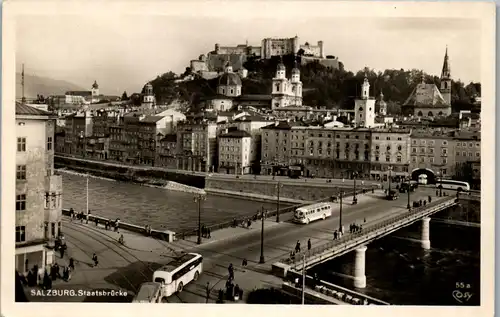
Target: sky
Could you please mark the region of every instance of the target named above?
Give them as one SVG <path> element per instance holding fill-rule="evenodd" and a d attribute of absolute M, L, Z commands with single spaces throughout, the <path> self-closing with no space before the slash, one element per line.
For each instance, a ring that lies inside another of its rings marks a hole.
<path fill-rule="evenodd" d="M 421 69 L 431 74 L 440 75 L 446 46 L 448 46 L 452 78 L 463 82 L 480 81 L 480 68 L 481 24 L 479 19 L 446 18 L 350 17 L 321 17 L 307 16 L 275 19 L 267 18 L 202 16 L 116 15 L 111 13 L 107 16 L 90 14 L 68 15 L 22 15 L 16 17 L 16 69 L 20 72 L 21 64 L 25 63 L 25 72 L 41 76 L 70 81 L 85 88 L 90 87 L 94 80 L 98 82 L 102 93 L 121 95 L 122 91 L 138 92 L 146 82 L 168 71 L 183 72 L 191 60 L 214 49 L 215 42 L 227 47 L 247 42 L 254 46 L 260 46 L 261 40 L 268 37 L 288 38 L 298 35 L 300 44 L 307 42 L 314 44 L 321 39 L 324 43 L 326 55 L 338 56 L 348 70 L 355 72 L 367 66 L 376 70 L 393 69 Z"/>

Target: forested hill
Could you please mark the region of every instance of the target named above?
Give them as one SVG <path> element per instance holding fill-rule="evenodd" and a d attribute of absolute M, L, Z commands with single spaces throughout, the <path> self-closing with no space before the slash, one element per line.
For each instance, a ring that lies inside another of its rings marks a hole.
<path fill-rule="evenodd" d="M 422 79 L 422 70 L 388 69 L 382 72 L 366 68 L 355 73 L 345 70 L 341 62 L 340 69 L 333 69 L 325 67 L 317 63 L 310 63 L 300 66 L 302 80 L 304 87 L 304 104 L 314 106 L 330 108 L 351 108 L 355 97 L 359 95 L 361 84 L 366 74 L 370 84 L 370 95 L 378 97 L 382 90 L 390 113 L 397 113 L 400 109 L 400 105 L 404 103 L 415 87 Z M 215 95 L 218 79 L 206 80 L 200 78 L 190 81 L 175 83 L 174 80 L 179 77 L 170 71 L 158 77 L 151 82 L 158 101 L 167 103 L 176 99 L 188 101 L 193 105 L 198 104 L 201 98 Z M 248 71 L 248 77 L 243 80 L 242 94 L 269 94 L 271 90 L 271 84 L 280 58 L 273 58 L 268 60 L 249 59 L 244 66 Z M 481 94 L 481 83 L 470 83 L 466 85 L 459 81 L 452 81 L 452 105 L 455 110 L 470 108 L 471 100 L 473 96 Z M 295 63 L 295 58 L 291 55 L 282 57 L 287 70 L 287 77 L 290 77 L 290 73 Z M 424 73 L 426 83 L 434 83 L 440 88 L 440 77 Z M 189 73 L 191 69 L 187 68 L 185 73 L 181 77 Z"/>

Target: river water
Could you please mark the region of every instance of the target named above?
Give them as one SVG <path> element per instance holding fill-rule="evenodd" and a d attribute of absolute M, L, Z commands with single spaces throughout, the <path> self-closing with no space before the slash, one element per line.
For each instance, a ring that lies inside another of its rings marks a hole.
<path fill-rule="evenodd" d="M 337 284 L 385 301 L 395 305 L 480 305 L 480 228 L 453 226 L 430 221 L 431 250 L 423 250 L 418 241 L 420 234 L 420 225 L 416 224 L 400 230 L 388 237 L 383 238 L 368 245 L 366 253 L 366 268 L 367 287 L 363 289 L 353 289 L 353 281 L 344 275 L 351 275 L 353 264 L 353 252 L 317 266 L 310 270 L 308 274 L 316 272 L 321 279 Z M 453 291 L 469 292 L 474 295 L 466 302 L 462 299 L 462 304 L 453 297 Z"/>
<path fill-rule="evenodd" d="M 431 250 L 423 250 L 418 242 L 420 234 L 420 225 L 416 224 L 400 230 L 392 235 L 369 244 L 366 253 L 366 266 L 367 288 L 354 290 L 396 305 L 480 305 L 480 228 L 453 226 L 430 222 Z M 197 223 L 197 205 L 193 200 L 192 194 L 92 177 L 89 177 L 89 209 L 95 214 L 113 219 L 120 217 L 122 221 L 139 225 L 151 224 L 155 228 L 167 228 L 177 232 L 194 228 Z M 208 195 L 207 200 L 203 202 L 202 223 L 209 225 L 231 220 L 235 217 L 255 214 L 259 208 L 275 208 L 275 203 L 265 203 Z M 351 274 L 353 252 L 317 266 L 310 270 L 308 274 L 316 272 L 321 279 L 353 289 L 352 280 L 344 276 Z M 63 206 L 79 211 L 85 208 L 86 200 L 86 178 L 77 173 L 69 172 L 62 172 L 64 193 Z M 455 290 L 468 291 L 474 295 L 468 301 L 461 304 L 452 296 Z M 464 283 L 458 286 L 470 287 L 466 289 L 457 289 L 456 283 Z"/>
<path fill-rule="evenodd" d="M 130 223 L 143 226 L 149 223 L 155 229 L 167 229 L 179 232 L 195 228 L 198 221 L 198 205 L 193 201 L 194 194 L 168 190 L 162 188 L 143 186 L 136 184 L 116 181 L 102 178 L 89 177 L 89 210 L 94 214 L 112 219 L 120 218 L 122 222 Z M 276 209 L 276 203 L 266 203 L 226 197 L 207 195 L 207 199 L 202 204 L 202 211 L 201 216 L 203 224 L 211 225 L 231 220 L 236 217 L 247 216 L 253 216 L 262 206 L 267 209 Z M 78 173 L 60 170 L 63 180 L 63 208 L 73 208 L 77 212 L 85 210 L 86 202 L 86 178 Z"/>

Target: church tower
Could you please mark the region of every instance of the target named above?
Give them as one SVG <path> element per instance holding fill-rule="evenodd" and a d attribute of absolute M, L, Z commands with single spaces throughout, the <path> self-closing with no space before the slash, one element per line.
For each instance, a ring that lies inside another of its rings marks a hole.
<path fill-rule="evenodd" d="M 95 80 L 92 86 L 91 91 L 91 97 L 93 102 L 95 102 L 99 95 L 99 87 L 96 81 L 97 80 Z"/>
<path fill-rule="evenodd" d="M 287 93 L 288 87 L 288 80 L 286 77 L 286 67 L 281 60 L 279 64 L 278 63 L 276 74 L 272 81 L 272 109 L 288 106 L 288 97 Z"/>
<path fill-rule="evenodd" d="M 370 85 L 368 80 L 365 76 L 362 86 L 360 99 L 355 99 L 355 116 L 354 123 L 356 127 L 365 127 L 369 128 L 374 127 L 375 123 L 375 99 L 369 97 L 369 91 Z"/>
<path fill-rule="evenodd" d="M 292 68 L 291 82 L 292 104 L 295 106 L 302 106 L 302 83 L 300 79 L 300 71 L 298 67 L 297 62 L 295 62 L 295 65 L 293 69 Z"/>
<path fill-rule="evenodd" d="M 379 101 L 379 114 L 383 116 L 385 116 L 387 113 L 387 104 L 384 100 L 384 96 L 382 91 L 380 92 Z"/>
<path fill-rule="evenodd" d="M 447 46 L 446 48 L 443 65 L 441 76 L 441 88 L 440 90 L 442 95 L 444 99 L 448 105 L 451 105 L 451 79 L 450 66 L 448 54 L 447 50 Z"/>
<path fill-rule="evenodd" d="M 142 107 L 147 109 L 151 109 L 154 107 L 155 101 L 155 97 L 153 93 L 153 88 L 151 84 L 149 83 L 147 83 L 144 87 L 144 94 L 143 98 Z"/>

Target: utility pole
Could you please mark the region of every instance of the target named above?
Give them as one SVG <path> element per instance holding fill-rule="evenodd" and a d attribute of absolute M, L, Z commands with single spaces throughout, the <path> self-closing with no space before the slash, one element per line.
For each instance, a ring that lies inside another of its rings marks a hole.
<path fill-rule="evenodd" d="M 88 215 L 89 211 L 89 174 L 87 174 L 86 181 L 86 215 Z"/>
<path fill-rule="evenodd" d="M 411 210 L 409 209 L 411 209 L 410 200 L 411 182 L 411 179 L 408 175 L 408 189 L 407 187 L 408 193 L 408 198 L 407 209 Z"/>
<path fill-rule="evenodd" d="M 305 303 L 305 286 L 306 268 L 306 257 L 304 253 L 303 257 L 303 261 L 302 278 L 302 305 L 306 304 Z"/>
<path fill-rule="evenodd" d="M 356 172 L 353 173 L 354 183 L 354 191 L 352 204 L 357 204 L 356 189 L 356 179 L 358 175 L 358 173 Z"/>

